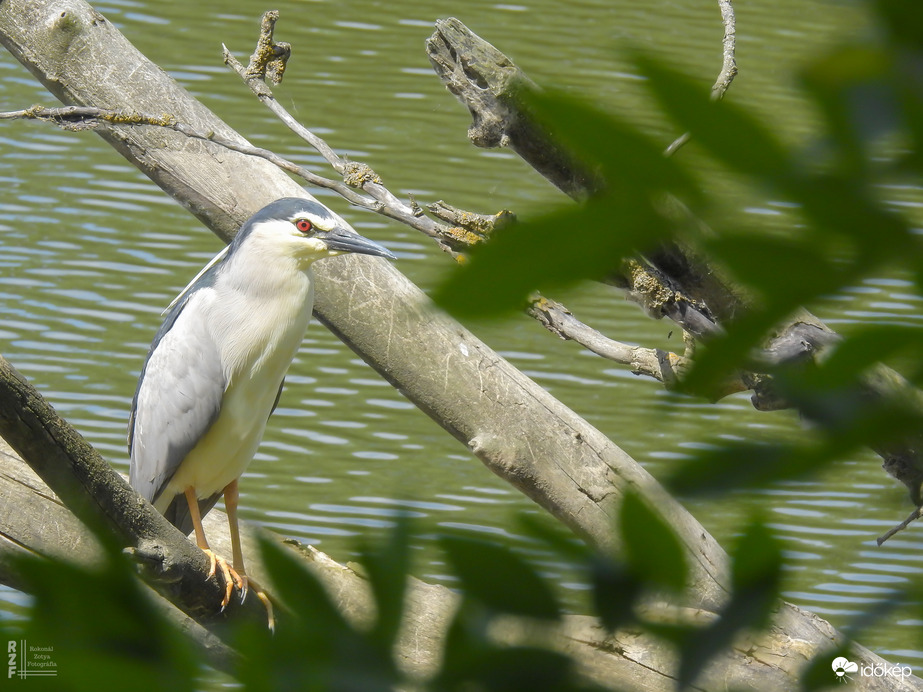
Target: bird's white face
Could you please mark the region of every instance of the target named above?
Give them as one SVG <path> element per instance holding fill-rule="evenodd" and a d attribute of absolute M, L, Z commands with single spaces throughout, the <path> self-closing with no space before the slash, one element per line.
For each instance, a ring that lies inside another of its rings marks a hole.
<path fill-rule="evenodd" d="M 303 267 L 321 259 L 348 253 L 366 254 L 375 256 L 394 257 L 385 248 L 359 235 L 344 223 L 332 216 L 315 214 L 307 210 L 300 210 L 287 219 L 273 219 L 261 222 L 254 227 L 246 243 L 263 253 L 290 258 Z"/>
<path fill-rule="evenodd" d="M 280 252 L 302 263 L 309 264 L 317 260 L 340 253 L 330 249 L 324 239 L 324 235 L 336 227 L 335 219 L 328 217 L 324 218 L 304 211 L 289 220 L 276 219 L 264 222 L 254 228 L 250 240 L 259 242 L 261 246 L 265 242 L 272 245 L 274 250 Z"/>

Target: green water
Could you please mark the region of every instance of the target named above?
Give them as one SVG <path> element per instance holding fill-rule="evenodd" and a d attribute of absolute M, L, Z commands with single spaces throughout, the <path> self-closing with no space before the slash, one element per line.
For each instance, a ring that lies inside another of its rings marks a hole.
<path fill-rule="evenodd" d="M 628 46 L 656 52 L 709 85 L 720 66 L 721 28 L 717 8 L 709 1 L 559 3 L 537 0 L 522 4 L 415 2 L 160 3 L 132 0 L 97 5 L 142 51 L 249 139 L 330 176 L 320 157 L 286 131 L 221 64 L 221 42 L 243 59 L 251 52 L 260 13 L 275 6 L 282 14 L 276 37 L 294 44 L 294 56 L 277 95 L 287 108 L 340 152 L 372 165 L 393 191 L 485 212 L 508 208 L 527 218 L 566 200 L 510 153 L 473 149 L 465 138 L 469 116 L 433 75 L 422 45 L 437 17 L 456 16 L 512 57 L 536 81 L 565 88 L 639 124 L 666 145 L 678 134 L 657 114 L 622 50 Z M 126 471 L 125 427 L 134 384 L 163 308 L 220 246 L 219 241 L 93 134 L 68 134 L 41 124 L 14 122 L 0 124 L 0 349 L 115 466 Z M 241 484 L 243 518 L 316 545 L 341 562 L 353 558 L 357 537 L 375 540 L 401 511 L 415 515 L 416 575 L 444 582 L 446 570 L 431 543 L 434 533 L 452 527 L 521 547 L 516 519 L 534 505 L 496 477 L 318 325 L 313 325 L 289 376 L 285 392 L 257 457 Z M 688 505 L 707 529 L 726 544 L 755 510 L 763 513 L 790 551 L 785 597 L 842 627 L 921 572 L 920 526 L 876 549 L 873 539 L 910 511 L 904 490 L 882 473 L 871 452 L 834 465 L 822 477 Z M 801 426 L 792 413 L 759 414 L 740 396 L 712 405 L 683 399 L 554 337 L 524 316 L 503 323 L 470 325 L 495 349 L 589 420 L 659 477 L 710 440 L 797 437 Z M 755 110 L 793 143 L 811 132 L 815 114 L 798 95 L 792 72 L 801 60 L 863 29 L 866 21 L 854 3 L 788 1 L 738 4 L 740 75 L 728 97 Z M 599 286 L 584 286 L 559 296 L 578 316 L 616 339 L 675 349 L 670 324 L 650 321 L 618 294 Z M 364 233 L 397 252 L 399 269 L 428 291 L 452 264 L 421 235 L 314 191 Z M 871 280 L 818 310 L 837 329 L 861 322 L 920 322 L 921 306 L 901 278 Z M 918 614 L 907 610 L 892 613 L 860 641 L 891 660 L 923 668 Z M 0 53 L 0 109 L 15 109 L 54 101 L 7 53 Z M 788 219 L 780 206 L 742 195 L 727 214 L 784 227 Z M 543 570 L 570 588 L 573 575 L 558 563 L 542 563 Z M 17 613 L 23 597 L 3 591 L 5 613 Z M 901 191 L 902 201 L 920 206 L 917 191 Z"/>

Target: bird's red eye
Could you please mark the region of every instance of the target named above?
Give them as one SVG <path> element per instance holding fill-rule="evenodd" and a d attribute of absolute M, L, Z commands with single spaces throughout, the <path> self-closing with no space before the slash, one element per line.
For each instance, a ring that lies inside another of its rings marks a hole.
<path fill-rule="evenodd" d="M 308 233 L 312 229 L 313 225 L 309 220 L 305 219 L 298 219 L 295 223 L 296 227 L 300 232 L 304 233 Z"/>

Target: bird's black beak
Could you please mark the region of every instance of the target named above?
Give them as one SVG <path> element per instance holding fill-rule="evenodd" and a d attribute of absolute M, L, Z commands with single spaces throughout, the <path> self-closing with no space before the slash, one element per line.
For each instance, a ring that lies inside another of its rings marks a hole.
<path fill-rule="evenodd" d="M 370 240 L 352 231 L 341 228 L 335 228 L 328 232 L 318 233 L 316 237 L 320 239 L 327 245 L 328 249 L 339 252 L 361 254 L 383 257 L 390 259 L 397 259 L 395 255 L 381 245 Z"/>

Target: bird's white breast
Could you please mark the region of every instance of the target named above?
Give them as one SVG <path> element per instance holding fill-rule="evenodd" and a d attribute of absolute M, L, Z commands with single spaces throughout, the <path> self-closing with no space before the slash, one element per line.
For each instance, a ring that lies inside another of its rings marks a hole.
<path fill-rule="evenodd" d="M 251 260 L 254 272 L 235 271 L 231 276 L 219 276 L 214 286 L 206 289 L 211 295 L 203 295 L 203 315 L 212 338 L 221 355 L 227 384 L 218 417 L 206 433 L 186 457 L 169 483 L 167 495 L 183 492 L 186 487 L 193 486 L 201 499 L 218 492 L 244 472 L 258 448 L 281 383 L 302 341 L 312 313 L 314 292 L 312 270 L 283 262 L 273 268 Z"/>

